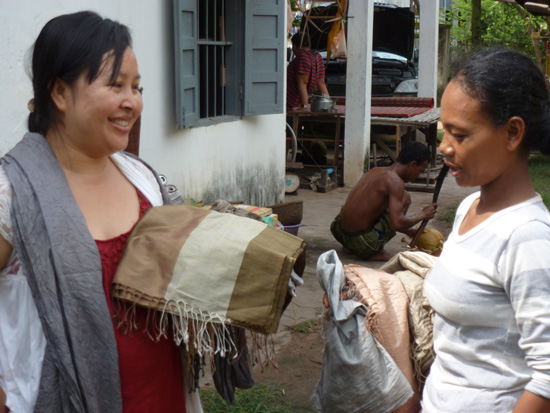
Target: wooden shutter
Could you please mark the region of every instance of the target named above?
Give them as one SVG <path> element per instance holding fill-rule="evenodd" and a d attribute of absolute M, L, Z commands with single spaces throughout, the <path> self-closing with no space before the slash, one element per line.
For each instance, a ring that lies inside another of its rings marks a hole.
<path fill-rule="evenodd" d="M 199 99 L 198 48 L 197 44 L 198 36 L 198 23 L 197 0 L 174 0 L 174 19 L 175 41 L 176 98 L 177 124 L 178 128 L 190 127 L 199 119 Z"/>
<path fill-rule="evenodd" d="M 243 114 L 247 116 L 277 113 L 283 113 L 284 91 L 285 50 L 286 38 L 284 31 L 285 9 L 285 0 L 246 0 L 245 15 L 245 46 L 244 50 L 245 56 L 244 81 L 244 103 Z"/>

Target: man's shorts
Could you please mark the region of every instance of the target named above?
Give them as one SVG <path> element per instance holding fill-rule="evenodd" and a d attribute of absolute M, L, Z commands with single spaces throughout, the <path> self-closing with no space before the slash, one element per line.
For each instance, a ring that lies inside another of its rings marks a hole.
<path fill-rule="evenodd" d="M 367 259 L 382 249 L 389 240 L 395 236 L 395 232 L 391 228 L 389 216 L 389 212 L 385 211 L 378 219 L 371 228 L 366 230 L 352 233 L 344 230 L 341 225 L 341 211 L 337 216 L 332 223 L 330 228 L 331 232 L 337 241 L 343 245 L 347 249 L 357 256 L 363 259 Z"/>

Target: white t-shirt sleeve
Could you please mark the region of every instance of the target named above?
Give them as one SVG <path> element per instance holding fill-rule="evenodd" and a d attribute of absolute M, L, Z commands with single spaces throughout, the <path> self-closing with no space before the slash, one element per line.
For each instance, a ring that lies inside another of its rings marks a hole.
<path fill-rule="evenodd" d="M 539 221 L 532 221 L 526 223 L 514 231 L 511 235 L 501 260 L 499 272 L 505 277 L 503 283 L 515 313 L 516 322 L 521 336 L 519 346 L 525 353 L 526 362 L 534 371 L 531 381 L 527 385 L 525 389 L 533 393 L 546 398 L 550 398 L 550 288 L 550 227 Z"/>

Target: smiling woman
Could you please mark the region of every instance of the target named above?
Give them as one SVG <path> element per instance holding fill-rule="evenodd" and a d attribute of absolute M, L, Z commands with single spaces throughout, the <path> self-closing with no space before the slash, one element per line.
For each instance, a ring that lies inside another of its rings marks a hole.
<path fill-rule="evenodd" d="M 184 390 L 184 368 L 179 348 L 170 336 L 153 341 L 141 329 L 127 336 L 116 322 L 112 299 L 112 282 L 129 234 L 148 208 L 170 202 L 158 175 L 141 160 L 122 152 L 128 143 L 130 131 L 143 109 L 138 65 L 127 26 L 90 12 L 80 12 L 54 18 L 45 25 L 34 44 L 32 58 L 32 78 L 34 97 L 30 104 L 29 133 L 3 158 L 0 168 L 0 397 L 0 411 L 7 406 L 12 411 L 130 412 L 143 411 L 201 412 L 198 394 Z M 145 329 L 147 313 L 137 308 L 135 315 L 138 324 Z"/>
<path fill-rule="evenodd" d="M 87 156 L 102 157 L 124 149 L 128 143 L 129 132 L 134 123 L 141 113 L 143 105 L 139 85 L 140 78 L 138 70 L 137 60 L 132 49 L 127 48 L 121 59 L 119 71 L 113 80 L 115 56 L 109 53 L 104 53 L 102 66 L 93 82 L 89 82 L 86 74 L 82 74 L 71 85 L 60 78 L 54 80 L 51 96 L 57 110 L 57 119 L 60 126 L 53 128 L 47 133 L 46 137 L 55 150 L 60 142 L 73 151 Z"/>
<path fill-rule="evenodd" d="M 547 348 L 550 338 L 550 215 L 531 183 L 528 171 L 528 156 L 533 149 L 550 154 L 550 111 L 548 91 L 544 76 L 527 56 L 507 50 L 488 50 L 473 56 L 460 67 L 443 94 L 440 115 L 445 132 L 439 148 L 458 184 L 462 186 L 479 186 L 481 190 L 466 198 L 458 208 L 452 232 L 445 243 L 439 260 L 427 278 L 424 288 L 426 296 L 436 313 L 434 321 L 434 345 L 436 356 L 424 389 L 422 405 L 424 412 L 544 412 L 550 411 L 550 355 Z"/>

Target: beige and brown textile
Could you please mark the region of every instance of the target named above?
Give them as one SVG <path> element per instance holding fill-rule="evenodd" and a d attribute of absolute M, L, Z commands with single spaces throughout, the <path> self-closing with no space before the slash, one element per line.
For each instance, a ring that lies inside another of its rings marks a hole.
<path fill-rule="evenodd" d="M 353 283 L 358 299 L 368 307 L 368 312 L 366 317 L 367 327 L 391 356 L 413 389 L 416 388 L 410 354 L 410 339 L 408 321 L 408 297 L 399 279 L 393 275 L 383 271 L 351 264 L 344 266 L 344 272 L 347 279 Z"/>
<path fill-rule="evenodd" d="M 366 319 L 366 326 L 392 357 L 410 383 L 416 380 L 420 391 L 422 388 L 434 358 L 433 341 L 433 322 L 434 312 L 423 293 L 424 280 L 438 259 L 426 253 L 418 251 L 405 251 L 396 255 L 378 270 L 355 265 L 344 265 L 344 270 L 347 281 L 352 283 L 349 295 L 367 305 L 369 309 Z"/>
<path fill-rule="evenodd" d="M 204 351 L 210 354 L 219 350 L 211 348 L 216 332 L 221 332 L 227 324 L 246 328 L 254 332 L 266 334 L 277 331 L 287 290 L 288 282 L 292 268 L 305 249 L 305 244 L 302 239 L 254 220 L 183 205 L 152 207 L 137 224 L 129 239 L 114 280 L 113 293 L 116 298 L 158 311 L 162 314 L 160 321 L 160 333 L 164 332 L 167 325 L 166 315 L 171 313 L 175 340 L 200 354 Z M 220 351 L 230 350 L 225 342 Z"/>
<path fill-rule="evenodd" d="M 437 261 L 436 257 L 420 251 L 405 251 L 395 255 L 392 259 L 382 266 L 381 270 L 392 274 L 400 279 L 409 298 L 409 308 L 408 313 L 411 336 L 411 357 L 413 361 L 416 379 L 422 388 L 435 356 L 433 348 L 433 324 L 434 312 L 423 293 L 423 285 L 425 279 Z"/>

